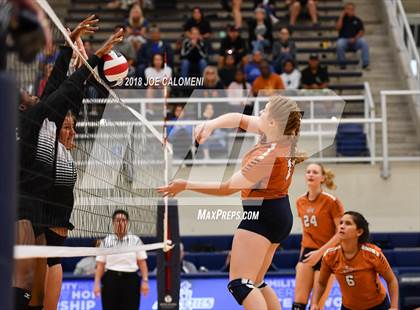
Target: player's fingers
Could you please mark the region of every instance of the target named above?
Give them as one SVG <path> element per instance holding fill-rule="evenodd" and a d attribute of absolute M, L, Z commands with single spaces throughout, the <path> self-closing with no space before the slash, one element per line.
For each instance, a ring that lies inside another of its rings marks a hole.
<path fill-rule="evenodd" d="M 86 35 L 86 34 L 91 35 L 96 33 L 96 31 L 94 30 L 87 30 L 83 33 Z"/>
<path fill-rule="evenodd" d="M 81 22 L 83 23 L 90 22 L 95 20 L 99 20 L 97 19 L 95 14 L 92 14 L 90 15 Z"/>
<path fill-rule="evenodd" d="M 99 24 L 99 19 L 92 19 L 94 20 L 90 20 L 88 23 L 88 24 L 93 25 L 97 24 L 98 22 Z"/>
<path fill-rule="evenodd" d="M 99 27 L 90 25 L 86 25 L 85 27 L 84 25 L 84 30 L 87 31 L 95 31 L 99 30 Z"/>
<path fill-rule="evenodd" d="M 168 188 L 166 187 L 159 187 L 158 186 L 157 191 L 161 193 L 167 191 Z"/>

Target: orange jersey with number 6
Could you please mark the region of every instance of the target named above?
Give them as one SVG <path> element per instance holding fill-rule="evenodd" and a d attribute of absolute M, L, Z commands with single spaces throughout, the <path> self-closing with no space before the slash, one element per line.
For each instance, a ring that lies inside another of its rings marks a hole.
<path fill-rule="evenodd" d="M 336 232 L 336 226 L 334 220 L 336 218 L 341 218 L 345 212 L 342 204 L 337 198 L 330 194 L 325 192 L 321 192 L 316 199 L 312 201 L 308 199 L 308 195 L 307 193 L 299 197 L 296 203 L 299 218 L 301 218 L 303 230 L 302 239 L 302 247 L 306 248 L 317 249 L 321 247 L 333 237 Z"/>
<path fill-rule="evenodd" d="M 322 283 L 327 283 L 329 275 L 333 272 L 339 284 L 342 294 L 342 303 L 346 308 L 355 309 L 369 309 L 382 303 L 386 296 L 386 290 L 379 278 L 379 274 L 383 274 L 391 267 L 382 252 L 381 249 L 374 245 L 366 243 L 361 245 L 359 250 L 355 256 L 349 260 L 345 258 L 341 245 L 327 250 L 323 257 L 319 281 Z"/>

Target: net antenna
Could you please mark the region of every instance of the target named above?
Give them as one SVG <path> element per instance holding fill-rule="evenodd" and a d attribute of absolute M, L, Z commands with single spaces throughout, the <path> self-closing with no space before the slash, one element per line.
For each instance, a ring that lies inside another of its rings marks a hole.
<path fill-rule="evenodd" d="M 165 186 L 169 185 L 169 157 L 167 145 L 168 145 L 168 132 L 167 128 L 168 114 L 168 86 L 169 85 L 165 84 L 163 94 L 164 97 L 163 116 L 164 121 L 162 135 L 163 133 L 164 155 L 164 178 Z M 163 249 L 164 252 L 167 252 L 173 248 L 174 246 L 170 240 L 168 240 L 168 212 L 169 198 L 166 194 L 164 197 L 164 206 L 163 241 L 165 246 Z M 164 70 L 167 66 L 167 55 L 165 50 L 164 55 Z"/>

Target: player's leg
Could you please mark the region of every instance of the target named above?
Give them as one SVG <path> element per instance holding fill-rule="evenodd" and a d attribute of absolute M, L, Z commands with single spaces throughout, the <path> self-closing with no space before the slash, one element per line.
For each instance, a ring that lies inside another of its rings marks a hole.
<path fill-rule="evenodd" d="M 37 258 L 35 265 L 34 282 L 32 290 L 32 296 L 31 300 L 29 304 L 29 309 L 43 309 L 44 297 L 45 276 L 46 274 L 46 258 Z M 46 243 L 45 234 L 43 233 L 35 238 L 35 245 L 45 245 Z"/>
<path fill-rule="evenodd" d="M 44 310 L 53 310 L 57 309 L 57 307 L 61 291 L 62 284 L 63 272 L 60 258 L 47 258 L 48 271 L 46 277 L 45 293 Z M 63 246 L 65 240 L 67 236 L 67 228 L 51 228 L 46 232 L 47 238 L 47 244 L 51 246 Z"/>
<path fill-rule="evenodd" d="M 322 310 L 327 300 L 332 287 L 334 283 L 335 277 L 334 275 L 331 275 L 328 280 L 326 288 L 323 295 L 322 295 L 320 300 L 319 301 L 318 305 Z M 315 271 L 314 278 L 313 287 L 314 292 L 316 288 L 319 285 L 318 282 L 320 272 L 319 271 Z"/>
<path fill-rule="evenodd" d="M 262 267 L 265 256 L 271 245 L 270 241 L 264 237 L 256 233 L 242 229 L 237 229 L 234 236 L 232 247 L 229 277 L 230 281 L 228 286 L 229 290 L 235 298 L 239 304 L 243 305 L 245 309 L 257 309 L 264 310 L 268 308 L 263 295 L 254 285 L 259 272 Z"/>
<path fill-rule="evenodd" d="M 14 268 L 12 285 L 14 289 L 15 301 L 15 309 L 25 309 L 29 303 L 31 296 L 31 292 L 33 284 L 34 278 L 35 259 L 23 259 L 21 260 L 15 260 L 14 264 L 15 264 Z M 35 237 L 31 221 L 24 219 L 26 220 L 17 220 L 15 227 L 16 245 L 33 245 L 35 242 Z"/>
<path fill-rule="evenodd" d="M 267 305 L 267 310 L 277 310 L 281 309 L 281 305 L 277 296 L 273 289 L 264 282 L 264 277 L 270 266 L 272 262 L 275 253 L 280 243 L 275 243 L 270 246 L 268 250 L 264 259 L 263 265 L 260 270 L 257 276 L 256 284 L 257 288 L 259 288 L 263 295 Z"/>
<path fill-rule="evenodd" d="M 295 293 L 294 298 L 293 310 L 302 310 L 306 309 L 306 305 L 308 302 L 309 297 L 313 284 L 314 272 L 313 268 L 309 264 L 301 262 L 297 263 L 296 270 Z"/>

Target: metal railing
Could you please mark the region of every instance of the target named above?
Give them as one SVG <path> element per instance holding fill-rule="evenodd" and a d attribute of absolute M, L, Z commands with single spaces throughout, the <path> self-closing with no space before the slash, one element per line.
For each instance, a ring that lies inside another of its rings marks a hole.
<path fill-rule="evenodd" d="M 403 48 L 407 54 L 408 59 L 409 61 L 408 66 L 414 80 L 414 86 L 416 90 L 420 90 L 420 59 L 419 52 L 416 45 L 411 28 L 409 23 L 401 0 L 386 0 L 390 2 L 391 14 L 392 22 L 397 28 L 397 32 L 399 35 L 399 46 Z M 417 99 L 417 104 L 420 104 L 420 97 L 418 101 Z"/>
<path fill-rule="evenodd" d="M 411 96 L 417 96 L 417 98 L 420 98 L 420 91 L 406 90 L 380 90 L 381 103 L 382 125 L 382 157 L 383 157 L 381 174 L 383 178 L 387 179 L 390 175 L 390 167 L 389 163 L 390 159 L 388 152 L 389 149 L 388 144 L 388 131 L 387 108 L 387 96 L 398 96 L 402 95 Z M 401 161 L 419 161 L 420 157 L 413 157 L 408 156 L 398 159 Z"/>
<path fill-rule="evenodd" d="M 420 54 L 420 13 L 409 13 L 411 14 L 407 14 L 407 17 L 409 25 L 412 27 L 413 31 L 413 35 L 415 43 Z"/>
<path fill-rule="evenodd" d="M 390 161 L 420 161 L 420 157 L 411 156 L 395 157 L 389 157 L 387 109 L 386 96 L 397 95 L 419 95 L 420 91 L 381 91 L 381 116 L 376 118 L 375 107 L 369 85 L 366 81 L 364 94 L 352 96 L 290 96 L 294 101 L 309 103 L 309 119 L 304 119 L 302 123 L 306 126 L 306 130 L 302 130 L 300 134 L 303 137 L 315 137 L 318 142 L 319 150 L 325 148 L 324 139 L 334 137 L 337 132 L 325 128 L 326 125 L 339 124 L 362 124 L 366 135 L 369 154 L 365 156 L 324 156 L 321 151 L 318 157 L 309 159 L 308 161 L 329 162 L 364 162 L 372 164 L 382 162 L 381 177 L 388 178 L 390 174 Z M 315 109 L 318 104 L 336 100 L 351 101 L 363 101 L 363 117 L 353 118 L 315 118 Z M 254 115 L 258 115 L 263 104 L 268 101 L 269 97 L 237 97 L 233 98 L 167 98 L 168 103 L 177 104 L 187 103 L 198 106 L 205 103 L 214 103 L 217 110 L 217 104 L 224 104 L 228 101 L 241 101 L 254 102 Z M 174 158 L 172 162 L 176 165 L 183 164 L 198 164 L 211 165 L 240 163 L 240 158 L 226 159 L 222 158 L 194 159 L 187 160 Z M 146 114 L 146 105 L 160 105 L 166 100 L 162 98 L 122 98 L 123 102 L 134 107 L 144 115 Z M 88 122 L 87 120 L 78 123 L 78 128 L 86 128 L 90 126 L 127 126 L 131 122 L 121 121 Z M 167 122 L 167 126 L 193 126 L 201 124 L 204 120 L 177 120 Z M 382 138 L 381 148 L 383 156 L 376 156 L 376 124 L 381 124 Z M 246 133 L 233 133 L 227 136 L 233 138 L 241 137 L 258 139 L 258 135 Z M 161 129 L 164 123 L 162 119 L 149 121 L 149 124 Z M 104 103 L 104 100 L 87 100 L 88 103 Z M 191 135 L 191 144 L 194 145 L 194 139 Z M 91 136 L 87 131 L 85 136 Z M 77 136 L 82 137 L 83 133 Z"/>

